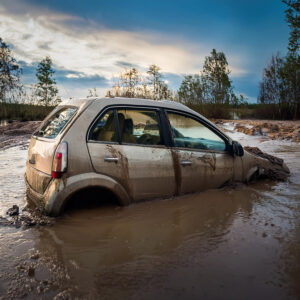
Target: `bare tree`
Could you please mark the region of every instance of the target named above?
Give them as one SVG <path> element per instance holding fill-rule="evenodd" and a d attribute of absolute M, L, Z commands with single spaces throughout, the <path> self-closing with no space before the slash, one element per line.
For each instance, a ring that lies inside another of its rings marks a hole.
<path fill-rule="evenodd" d="M 152 98 L 155 100 L 159 99 L 159 92 L 162 75 L 160 71 L 161 69 L 157 65 L 153 64 L 151 65 L 150 65 L 148 70 L 147 73 L 149 76 L 148 75 L 149 84 L 152 88 Z"/>
<path fill-rule="evenodd" d="M 88 91 L 89 95 L 88 93 L 87 98 L 92 97 L 98 97 L 97 90 L 96 88 L 91 88 L 93 89 L 89 89 Z"/>
<path fill-rule="evenodd" d="M 140 74 L 137 69 L 133 68 L 126 70 L 120 74 L 120 79 L 121 85 L 123 88 L 124 93 L 122 94 L 126 97 L 134 97 L 136 93 L 136 89 L 138 85 L 140 82 Z"/>

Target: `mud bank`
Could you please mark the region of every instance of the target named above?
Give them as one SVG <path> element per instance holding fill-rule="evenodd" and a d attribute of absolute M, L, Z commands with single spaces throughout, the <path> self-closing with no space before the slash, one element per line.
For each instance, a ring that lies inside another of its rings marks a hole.
<path fill-rule="evenodd" d="M 22 145 L 27 142 L 33 132 L 37 129 L 41 122 L 39 121 L 28 121 L 26 122 L 14 121 L 1 126 L 0 127 L 0 149 L 5 149 L 13 146 Z"/>
<path fill-rule="evenodd" d="M 234 130 L 251 136 L 264 136 L 269 138 L 273 140 L 289 140 L 295 142 L 300 142 L 300 121 L 282 121 L 260 120 L 215 120 L 215 123 L 220 126 L 226 123 L 232 123 L 234 126 Z"/>

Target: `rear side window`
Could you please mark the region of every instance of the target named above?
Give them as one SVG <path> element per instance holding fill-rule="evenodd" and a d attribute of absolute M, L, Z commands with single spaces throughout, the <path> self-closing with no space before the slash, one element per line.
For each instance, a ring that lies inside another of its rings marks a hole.
<path fill-rule="evenodd" d="M 117 137 L 115 125 L 114 111 L 113 110 L 109 110 L 96 121 L 90 132 L 89 136 L 89 140 L 107 142 L 117 142 Z"/>
<path fill-rule="evenodd" d="M 60 109 L 59 109 L 53 113 L 53 114 L 45 123 L 41 128 L 39 131 L 35 132 L 34 136 L 42 137 L 52 139 L 54 139 L 63 129 L 72 118 L 75 114 L 77 110 L 77 108 L 73 107 L 64 107 Z"/>

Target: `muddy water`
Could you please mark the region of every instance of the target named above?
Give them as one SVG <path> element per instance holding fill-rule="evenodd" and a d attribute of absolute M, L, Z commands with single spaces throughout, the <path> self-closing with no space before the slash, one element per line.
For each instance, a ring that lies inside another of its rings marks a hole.
<path fill-rule="evenodd" d="M 0 298 L 32 298 L 63 299 L 63 297 L 97 299 L 266 299 L 300 299 L 300 145 L 295 143 L 250 137 L 232 131 L 232 124 L 225 124 L 230 134 L 244 145 L 258 146 L 263 150 L 285 159 L 292 173 L 289 182 L 278 183 L 269 181 L 260 181 L 247 186 L 241 185 L 165 200 L 157 200 L 122 208 L 111 206 L 67 212 L 63 217 L 59 218 L 53 226 L 28 228 L 0 227 Z M 0 215 L 4 216 L 5 212 L 12 204 L 25 205 L 23 176 L 26 150 L 15 147 L 0 152 Z"/>

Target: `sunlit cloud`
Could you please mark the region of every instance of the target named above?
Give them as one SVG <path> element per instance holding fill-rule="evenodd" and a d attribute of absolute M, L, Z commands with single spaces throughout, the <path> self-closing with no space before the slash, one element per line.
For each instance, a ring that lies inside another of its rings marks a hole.
<path fill-rule="evenodd" d="M 71 15 L 48 11 L 27 13 L 13 13 L 2 5 L 0 9 L 0 36 L 8 43 L 13 46 L 13 50 L 16 58 L 30 65 L 39 61 L 49 55 L 57 69 L 73 71 L 65 74 L 66 79 L 77 79 L 94 76 L 99 76 L 111 80 L 115 74 L 125 68 L 136 67 L 144 71 L 151 64 L 158 64 L 164 73 L 182 74 L 197 73 L 201 68 L 205 57 L 212 50 L 206 45 L 195 44 L 170 36 L 165 36 L 152 32 L 134 32 L 108 29 L 92 21 Z M 242 76 L 246 72 L 238 65 L 230 65 L 232 76 Z"/>
<path fill-rule="evenodd" d="M 66 78 L 80 78 L 84 77 L 84 75 L 74 74 L 68 74 L 67 73 Z"/>

